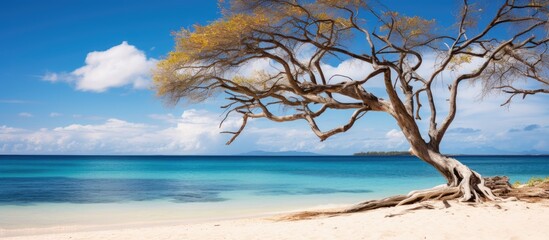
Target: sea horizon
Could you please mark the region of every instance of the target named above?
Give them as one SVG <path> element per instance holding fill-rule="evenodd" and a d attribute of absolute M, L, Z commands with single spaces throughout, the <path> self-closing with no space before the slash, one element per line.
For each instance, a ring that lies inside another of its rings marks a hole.
<path fill-rule="evenodd" d="M 350 156 L 353 157 L 413 157 L 419 160 L 416 156 L 410 155 L 364 155 L 342 154 L 331 154 L 315 153 L 311 155 L 284 155 L 270 154 L 264 155 L 260 154 L 256 155 L 243 153 L 235 154 L 100 154 L 96 153 L 92 154 L 10 154 L 2 153 L 0 156 L 103 156 L 122 157 L 126 156 L 131 157 L 211 157 L 220 157 L 225 156 L 230 157 L 234 156 L 255 157 L 305 157 L 326 156 L 339 157 L 337 156 L 346 157 Z M 518 156 L 516 157 L 525 156 L 549 156 L 549 153 L 519 154 L 480 154 L 452 153 L 450 154 L 442 154 L 448 156 L 468 156 L 472 157 L 476 156 L 481 157 L 486 156 L 486 157 L 509 156 Z"/>

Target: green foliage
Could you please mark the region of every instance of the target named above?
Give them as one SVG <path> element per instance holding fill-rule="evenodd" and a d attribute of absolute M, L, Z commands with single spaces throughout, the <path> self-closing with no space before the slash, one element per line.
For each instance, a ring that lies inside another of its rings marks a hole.
<path fill-rule="evenodd" d="M 384 14 L 388 19 L 387 23 L 381 26 L 380 29 L 383 32 L 391 32 L 390 37 L 388 34 L 387 38 L 393 41 L 402 42 L 403 45 L 411 47 L 416 44 L 421 42 L 431 36 L 435 23 L 434 19 L 429 20 L 418 16 L 404 16 L 397 12 L 389 11 Z"/>
<path fill-rule="evenodd" d="M 526 183 L 527 186 L 531 187 L 541 183 L 544 182 L 544 179 L 540 177 L 533 177 L 529 179 Z"/>
<path fill-rule="evenodd" d="M 181 98 L 190 102 L 200 102 L 215 94 L 225 90 L 241 93 L 247 93 L 266 90 L 276 83 L 282 84 L 280 75 L 285 75 L 285 71 L 275 75 L 271 75 L 258 68 L 256 73 L 249 75 L 240 75 L 238 71 L 241 66 L 259 59 L 269 59 L 278 63 L 290 60 L 288 55 L 296 55 L 296 49 L 302 42 L 293 39 L 299 39 L 306 35 L 310 39 L 326 44 L 336 45 L 339 39 L 346 37 L 351 25 L 350 18 L 338 8 L 345 7 L 350 7 L 354 9 L 365 5 L 363 0 L 327 0 L 290 4 L 284 1 L 269 1 L 233 0 L 231 1 L 220 1 L 220 7 L 223 14 L 222 18 L 204 25 L 195 25 L 190 29 L 182 29 L 174 33 L 176 47 L 165 57 L 159 61 L 153 72 L 153 77 L 155 88 L 159 96 L 165 97 L 171 103 L 177 103 Z M 295 73 L 295 77 L 302 73 Z M 281 37 L 282 32 L 286 37 Z"/>
<path fill-rule="evenodd" d="M 532 187 L 537 185 L 541 183 L 549 183 L 549 176 L 544 178 L 540 177 L 533 177 L 528 180 L 524 185 L 529 186 L 527 187 Z M 520 181 L 516 181 L 513 185 L 515 188 L 520 186 L 523 185 Z"/>

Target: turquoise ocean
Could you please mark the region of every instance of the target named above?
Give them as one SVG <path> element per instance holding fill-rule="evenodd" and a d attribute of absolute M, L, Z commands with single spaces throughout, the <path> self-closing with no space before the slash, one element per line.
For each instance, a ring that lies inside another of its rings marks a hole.
<path fill-rule="evenodd" d="M 415 157 L 405 156 L 193 156 L 22 156 L 0 155 L 0 230 L 36 227 L 52 227 L 69 224 L 77 225 L 102 224 L 120 224 L 146 222 L 186 221 L 191 222 L 216 218 L 220 219 L 289 211 L 311 207 L 355 203 L 366 200 L 406 193 L 412 190 L 432 187 L 445 182 L 435 169 Z M 458 159 L 484 176 L 505 175 L 510 177 L 512 181 L 525 181 L 534 176 L 542 177 L 549 176 L 549 156 L 457 156 Z"/>

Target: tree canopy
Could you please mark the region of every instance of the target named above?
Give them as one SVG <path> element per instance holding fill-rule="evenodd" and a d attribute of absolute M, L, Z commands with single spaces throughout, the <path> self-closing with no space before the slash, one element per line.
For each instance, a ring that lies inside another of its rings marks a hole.
<path fill-rule="evenodd" d="M 154 73 L 154 81 L 159 94 L 174 103 L 183 100 L 194 102 L 203 100 L 222 92 L 228 101 L 225 113 L 242 115 L 242 126 L 233 132 L 229 144 L 244 130 L 249 118 L 264 118 L 277 122 L 301 120 L 307 121 L 313 131 L 322 141 L 336 134 L 349 130 L 368 111 L 385 112 L 394 118 L 411 146 L 412 153 L 433 166 L 447 178 L 449 189 L 444 194 L 458 191 L 467 200 L 493 196 L 484 188 L 481 176 L 456 160 L 440 155 L 440 143 L 457 113 L 459 86 L 466 81 L 481 83 L 485 93 L 497 91 L 509 94 L 508 105 L 515 96 L 549 93 L 548 56 L 549 2 L 545 0 L 506 0 L 483 2 L 462 1 L 455 13 L 455 24 L 444 25 L 434 20 L 392 11 L 377 1 L 353 0 L 234 0 L 219 3 L 223 17 L 204 26 L 196 25 L 191 29 L 183 29 L 175 33 L 176 48 L 159 63 Z M 345 124 L 328 130 L 322 130 L 315 120 L 328 110 L 354 110 Z M 350 60 L 366 65 L 359 79 L 352 73 L 328 74 L 330 65 Z M 368 82 L 379 81 L 385 90 L 383 96 L 368 89 Z M 428 115 L 426 133 L 418 127 L 423 115 Z M 447 96 L 446 101 L 436 100 L 439 93 Z M 442 104 L 448 110 L 439 115 Z M 443 94 L 436 86 L 446 86 Z"/>
<path fill-rule="evenodd" d="M 429 135 L 432 141 L 439 142 L 455 115 L 456 98 L 459 84 L 465 80 L 475 80 L 483 83 L 485 91 L 498 90 L 511 94 L 508 104 L 513 96 L 549 92 L 547 48 L 547 1 L 503 1 L 496 12 L 479 9 L 476 3 L 464 2 L 453 26 L 438 26 L 434 19 L 425 19 L 419 16 L 409 16 L 386 9 L 379 3 L 363 1 L 342 1 L 244 0 L 220 4 L 224 17 L 205 26 L 195 25 L 192 30 L 183 29 L 175 34 L 176 47 L 158 66 L 153 77 L 159 94 L 174 102 L 184 99 L 192 101 L 201 101 L 216 93 L 224 91 L 230 95 L 229 113 L 240 113 L 246 118 L 267 118 L 274 121 L 307 120 L 317 135 L 323 140 L 334 134 L 349 129 L 357 118 L 367 111 L 383 111 L 395 116 L 395 108 L 404 107 L 406 115 L 420 119 L 421 100 L 426 98 L 430 109 L 430 124 Z M 451 111 L 441 123 L 437 123 L 437 111 L 432 88 L 433 82 L 440 81 L 443 71 L 451 71 L 474 60 L 479 61 L 477 68 L 454 77 L 449 86 Z M 344 75 L 326 76 L 323 62 L 343 61 L 350 58 L 371 64 L 373 70 L 364 79 L 353 79 Z M 347 125 L 324 132 L 320 131 L 314 119 L 328 109 L 356 109 Z M 380 99 L 363 88 L 364 83 L 385 72 L 389 75 L 386 84 L 389 101 Z M 417 73 L 427 54 L 436 54 L 438 60 L 431 75 Z M 243 65 L 261 60 L 269 61 L 270 69 L 256 69 L 252 74 L 243 75 L 238 72 Z M 282 105 L 295 111 L 295 114 L 279 116 L 270 111 L 272 105 Z M 539 82 L 533 90 L 516 87 L 520 80 Z M 490 21 L 478 19 L 480 14 L 492 16 Z M 308 48 L 307 56 L 300 56 L 299 48 Z M 315 112 L 311 107 L 314 103 L 322 106 Z M 361 46 L 360 50 L 350 49 L 350 45 Z M 345 101 L 334 94 L 346 96 Z"/>

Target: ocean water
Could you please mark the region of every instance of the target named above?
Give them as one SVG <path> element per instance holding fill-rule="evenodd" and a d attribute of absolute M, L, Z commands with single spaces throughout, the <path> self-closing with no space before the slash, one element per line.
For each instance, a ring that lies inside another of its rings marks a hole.
<path fill-rule="evenodd" d="M 300 208 L 331 204 L 350 203 L 404 193 L 415 189 L 428 188 L 445 182 L 434 168 L 413 157 L 403 156 L 394 157 L 314 156 L 279 157 L 271 156 L 0 156 L 0 229 L 11 229 L 42 226 L 48 227 L 66 224 L 86 225 L 91 223 L 122 224 L 130 222 L 196 220 L 201 219 L 226 218 L 280 211 L 289 211 Z M 507 175 L 514 181 L 525 181 L 534 176 L 549 176 L 549 156 L 459 156 L 458 159 L 484 176 Z"/>

